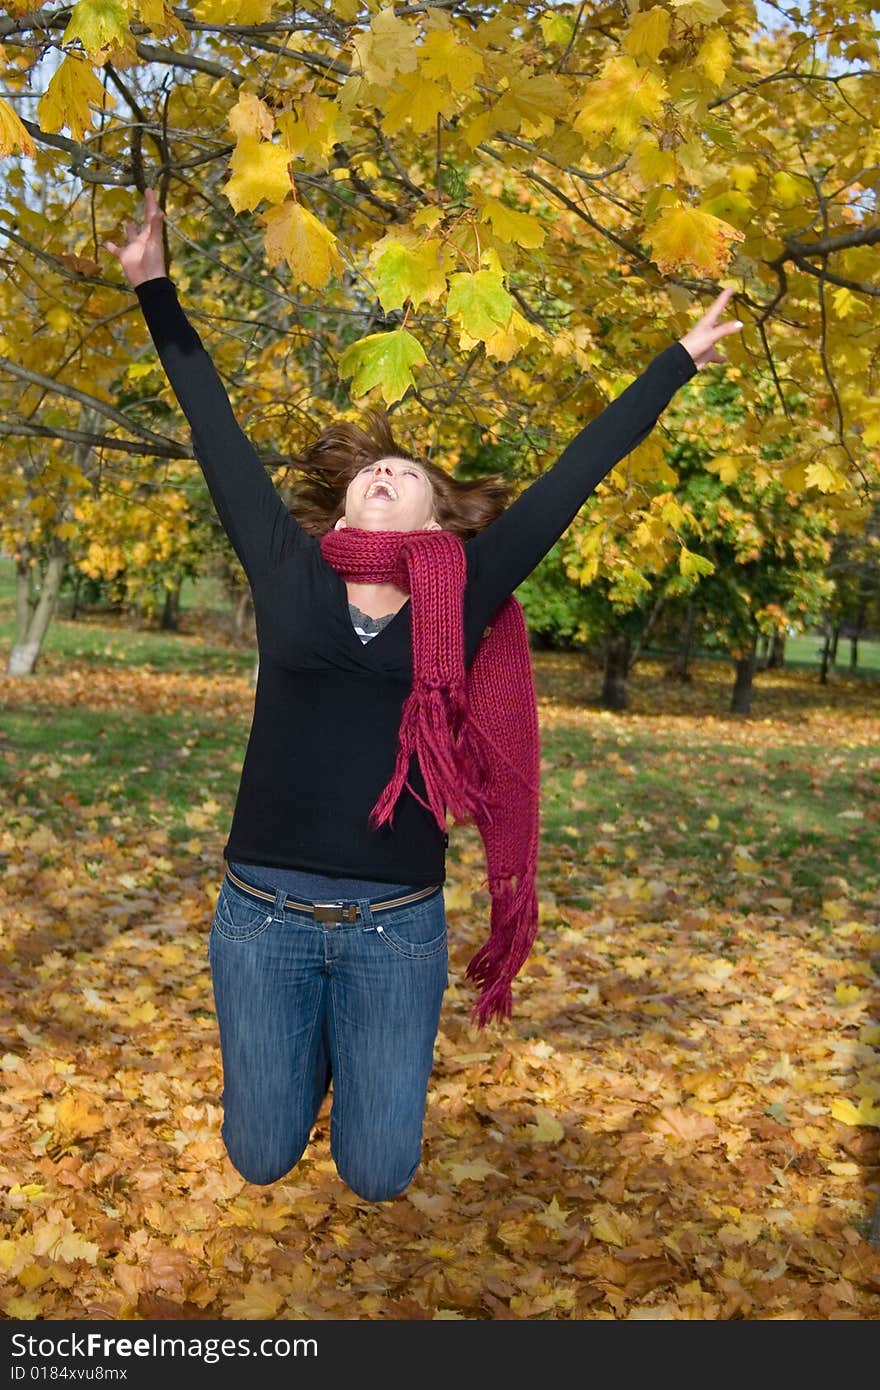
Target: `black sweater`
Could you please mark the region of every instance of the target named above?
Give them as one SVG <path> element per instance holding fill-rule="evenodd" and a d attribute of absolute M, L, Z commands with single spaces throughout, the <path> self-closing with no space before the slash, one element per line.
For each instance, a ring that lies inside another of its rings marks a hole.
<path fill-rule="evenodd" d="M 410 608 L 408 601 L 374 639 L 364 645 L 352 627 L 344 579 L 322 558 L 318 540 L 296 523 L 234 417 L 227 394 L 198 335 L 183 312 L 170 278 L 146 280 L 135 291 L 166 373 L 191 428 L 193 447 L 220 519 L 246 573 L 253 594 L 259 651 L 259 668 L 252 724 L 224 858 L 231 860 L 417 886 L 444 882 L 447 837 L 417 800 L 405 791 L 397 804 L 392 824 L 374 832 L 368 825 L 368 815 L 393 772 L 402 706 L 412 683 Z M 659 353 L 645 371 L 580 432 L 550 469 L 529 486 L 500 516 L 466 544 L 467 572 L 464 610 L 466 659 L 469 664 L 494 613 L 560 538 L 601 479 L 650 432 L 663 408 L 698 369 L 685 347 L 677 341 Z M 420 795 L 425 788 L 415 759 L 409 777 Z"/>

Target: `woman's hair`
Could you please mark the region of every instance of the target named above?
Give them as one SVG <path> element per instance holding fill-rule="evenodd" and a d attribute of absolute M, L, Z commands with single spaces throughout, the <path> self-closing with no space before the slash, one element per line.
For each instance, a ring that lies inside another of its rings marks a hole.
<path fill-rule="evenodd" d="M 373 408 L 366 413 L 365 429 L 343 420 L 327 427 L 291 461 L 291 469 L 299 475 L 290 487 L 290 510 L 305 530 L 317 536 L 325 535 L 344 513 L 346 490 L 359 470 L 366 465 L 387 457 L 411 459 L 425 471 L 432 486 L 435 517 L 440 526 L 466 540 L 484 528 L 504 510 L 510 498 L 511 488 L 501 476 L 489 476 L 469 481 L 455 479 L 434 464 L 401 447 L 394 437 L 389 417 L 383 409 Z"/>

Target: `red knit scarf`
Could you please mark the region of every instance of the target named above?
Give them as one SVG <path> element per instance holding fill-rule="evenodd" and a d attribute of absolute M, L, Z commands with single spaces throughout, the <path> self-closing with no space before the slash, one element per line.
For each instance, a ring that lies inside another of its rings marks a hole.
<path fill-rule="evenodd" d="M 509 1017 L 512 1010 L 511 983 L 529 955 L 538 927 L 536 876 L 538 847 L 540 758 L 536 698 L 524 614 L 513 595 L 504 601 L 482 639 L 469 670 L 465 671 L 463 615 L 466 562 L 462 539 L 448 531 L 376 532 L 348 528 L 324 534 L 320 541 L 323 558 L 349 582 L 394 584 L 410 593 L 413 652 L 413 687 L 403 706 L 395 770 L 369 817 L 374 828 L 391 821 L 397 799 L 406 788 L 432 815 L 445 833 L 447 806 L 455 820 L 475 822 L 484 843 L 491 904 L 490 935 L 470 961 L 465 974 L 480 987 L 471 1018 L 482 1027 L 493 1017 Z M 413 754 L 417 756 L 428 798 L 425 802 L 406 779 Z"/>

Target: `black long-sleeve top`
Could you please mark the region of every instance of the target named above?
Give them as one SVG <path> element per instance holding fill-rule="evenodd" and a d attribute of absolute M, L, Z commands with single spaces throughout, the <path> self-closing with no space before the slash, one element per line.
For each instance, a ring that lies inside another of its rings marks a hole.
<path fill-rule="evenodd" d="M 253 595 L 259 652 L 259 668 L 251 728 L 224 857 L 230 860 L 422 887 L 444 882 L 447 838 L 428 811 L 405 790 L 397 804 L 392 826 L 369 828 L 368 815 L 393 772 L 402 707 L 412 683 L 410 602 L 366 645 L 353 629 L 344 579 L 322 557 L 318 539 L 306 532 L 289 512 L 256 452 L 237 423 L 223 385 L 168 277 L 146 281 L 135 290 L 159 356 L 191 429 L 193 447 L 222 524 L 245 570 Z M 659 353 L 642 374 L 580 431 L 549 470 L 526 488 L 502 514 L 465 545 L 467 569 L 464 609 L 466 663 L 471 663 L 484 630 L 501 604 L 537 566 L 608 471 L 646 437 L 675 393 L 698 369 L 686 348 L 677 341 Z M 424 784 L 415 758 L 409 772 L 413 787 L 424 796 Z"/>

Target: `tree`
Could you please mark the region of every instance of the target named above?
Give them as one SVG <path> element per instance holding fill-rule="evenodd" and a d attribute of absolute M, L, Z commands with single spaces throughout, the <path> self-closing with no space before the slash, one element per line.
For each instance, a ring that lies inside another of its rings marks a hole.
<path fill-rule="evenodd" d="M 731 5 L 722 17 L 701 3 L 603 11 L 482 4 L 401 7 L 344 0 L 325 11 L 274 6 L 271 0 L 199 0 L 192 10 L 136 0 L 125 6 L 80 0 L 71 8 L 14 6 L 1 22 L 6 96 L 0 111 L 0 149 L 14 156 L 6 170 L 4 322 L 17 322 L 28 286 L 27 337 L 6 338 L 0 363 L 1 431 L 10 438 L 68 438 L 83 394 L 98 414 L 90 441 L 101 463 L 133 474 L 140 457 L 189 457 L 189 448 L 136 408 L 116 410 L 119 366 L 144 346 L 144 331 L 100 246 L 135 209 L 135 193 L 153 182 L 161 190 L 175 275 L 270 469 L 290 457 L 312 429 L 375 398 L 405 407 L 414 441 L 453 468 L 472 429 L 524 440 L 539 468 L 659 350 L 688 328 L 696 306 L 729 282 L 746 329 L 729 351 L 744 405 L 738 431 L 743 467 L 757 467 L 761 445 L 784 438 L 787 449 L 769 471 L 800 470 L 786 489 L 799 499 L 811 488 L 844 505 L 863 503 L 876 487 L 880 408 L 864 389 L 877 349 L 874 180 L 873 123 L 878 41 L 865 8 L 842 4 L 769 34 L 759 30 L 751 5 Z M 657 573 L 657 551 L 680 549 L 677 512 L 655 507 L 651 440 L 623 476 L 627 523 L 632 564 Z M 758 412 L 770 383 L 772 413 Z"/>

